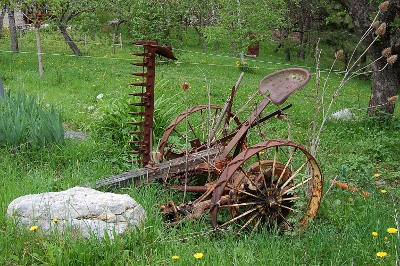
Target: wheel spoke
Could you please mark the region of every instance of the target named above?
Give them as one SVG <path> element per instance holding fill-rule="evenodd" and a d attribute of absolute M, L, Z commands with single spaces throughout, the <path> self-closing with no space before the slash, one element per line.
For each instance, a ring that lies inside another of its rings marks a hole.
<path fill-rule="evenodd" d="M 255 184 L 253 180 L 252 181 L 251 176 L 250 178 L 241 166 L 240 169 L 240 170 L 247 178 L 252 184 L 252 185 L 256 187 L 256 189 L 262 194 L 260 195 L 264 195 L 264 194 L 257 185 L 258 184 Z"/>
<path fill-rule="evenodd" d="M 262 218 L 260 215 L 254 226 L 251 232 L 252 235 L 258 227 L 262 219 Z"/>
<path fill-rule="evenodd" d="M 238 207 L 243 206 L 254 205 L 258 203 L 259 202 L 248 202 L 244 203 L 231 204 L 227 205 L 221 205 L 218 207 Z"/>
<path fill-rule="evenodd" d="M 277 146 L 274 153 L 273 166 L 272 170 L 271 183 L 271 187 L 272 189 L 274 174 L 275 174 L 276 160 L 278 149 L 278 148 Z"/>
<path fill-rule="evenodd" d="M 297 172 L 293 173 L 291 177 L 287 180 L 286 181 L 280 188 L 281 188 L 281 190 L 289 184 L 289 182 L 291 182 L 300 172 L 307 164 L 309 162 L 308 159 L 295 171 Z"/>
<path fill-rule="evenodd" d="M 290 188 L 290 189 L 287 190 L 282 193 L 281 195 L 284 195 L 300 186 L 301 186 L 306 183 L 312 179 L 312 177 L 310 177 L 308 178 L 295 186 Z"/>
<path fill-rule="evenodd" d="M 291 211 L 295 212 L 297 211 L 292 208 L 288 207 L 284 205 L 278 204 L 279 207 L 290 210 Z"/>
<path fill-rule="evenodd" d="M 284 198 L 280 201 L 288 201 L 297 200 L 301 198 L 299 197 L 291 197 L 289 198 Z"/>
<path fill-rule="evenodd" d="M 282 179 L 284 174 L 285 174 L 287 168 L 289 164 L 290 164 L 297 149 L 297 146 L 293 151 L 291 155 L 290 156 L 290 157 L 285 165 L 283 170 L 276 183 L 277 187 L 278 186 Z"/>
<path fill-rule="evenodd" d="M 249 210 L 241 214 L 242 215 L 237 216 L 221 225 L 221 227 L 223 227 L 231 223 L 236 221 L 245 216 L 253 212 L 259 208 L 257 207 L 254 208 Z"/>
<path fill-rule="evenodd" d="M 189 128 L 190 126 L 191 131 L 193 134 L 195 138 L 199 139 L 195 132 L 195 131 L 192 126 L 189 120 L 187 121 L 188 123 Z M 190 131 L 187 133 L 188 136 Z"/>
<path fill-rule="evenodd" d="M 259 173 L 261 173 L 261 177 L 263 181 L 264 187 L 266 190 L 267 186 L 264 175 L 264 173 L 263 175 L 264 171 L 262 167 L 261 160 L 259 153 L 258 151 L 256 154 L 259 165 Z"/>
<path fill-rule="evenodd" d="M 242 193 L 254 198 L 261 199 L 259 200 L 264 200 L 264 199 L 259 197 L 256 195 L 250 193 L 246 191 L 236 188 L 230 187 L 232 186 L 227 185 L 228 188 L 235 190 L 240 193 Z"/>
<path fill-rule="evenodd" d="M 259 217 L 259 213 L 255 213 L 246 223 L 242 226 L 236 234 L 237 235 L 241 233 L 258 215 Z"/>
<path fill-rule="evenodd" d="M 279 211 L 279 216 L 283 219 L 284 223 L 288 225 L 287 226 L 291 227 L 292 229 L 293 227 L 293 225 L 289 223 L 286 219 L 286 217 L 284 217 Z"/>

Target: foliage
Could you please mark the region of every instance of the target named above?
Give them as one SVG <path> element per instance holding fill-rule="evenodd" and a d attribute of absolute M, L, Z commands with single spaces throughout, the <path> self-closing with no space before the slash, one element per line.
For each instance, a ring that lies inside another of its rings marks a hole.
<path fill-rule="evenodd" d="M 0 98 L 0 147 L 14 147 L 23 146 L 35 149 L 44 147 L 52 143 L 63 144 L 64 142 L 64 132 L 61 115 L 53 106 L 43 106 L 43 104 L 38 101 L 36 96 L 31 96 L 27 95 L 22 91 L 18 91 L 14 93 L 10 91 L 6 91 L 4 98 Z"/>
<path fill-rule="evenodd" d="M 207 38 L 207 42 L 212 43 L 218 43 L 222 39 L 227 39 L 232 43 L 236 43 L 238 46 L 238 50 L 243 53 L 243 49 L 254 42 L 264 40 L 270 36 L 270 30 L 275 28 L 282 24 L 283 22 L 285 7 L 284 1 L 275 1 L 265 0 L 261 1 L 247 0 L 222 0 L 217 2 L 218 4 L 216 18 L 213 24 L 205 27 L 204 31 Z"/>
<path fill-rule="evenodd" d="M 99 99 L 99 106 L 93 114 L 94 122 L 91 127 L 94 132 L 101 138 L 111 139 L 123 147 L 127 147 L 129 141 L 138 140 L 134 139 L 137 135 L 130 135 L 129 132 L 134 131 L 141 130 L 141 128 L 136 128 L 128 123 L 131 122 L 139 122 L 139 118 L 129 114 L 129 112 L 139 112 L 141 108 L 130 104 L 141 100 L 138 98 L 136 99 L 124 97 L 123 98 L 113 99 Z M 162 135 L 169 124 L 172 116 L 176 112 L 175 105 L 171 100 L 162 95 L 156 99 L 154 103 L 154 134 L 153 139 L 155 140 L 154 145 L 157 145 L 157 141 Z"/>

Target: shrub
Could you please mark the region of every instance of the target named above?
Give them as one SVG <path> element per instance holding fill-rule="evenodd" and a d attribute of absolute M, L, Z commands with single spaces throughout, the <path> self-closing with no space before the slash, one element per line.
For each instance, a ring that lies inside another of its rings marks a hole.
<path fill-rule="evenodd" d="M 62 118 L 60 112 L 50 105 L 42 106 L 36 95 L 32 96 L 27 95 L 22 91 L 12 93 L 6 90 L 4 98 L 0 97 L 0 147 L 18 147 L 25 146 L 29 148 L 37 149 L 45 146 L 51 143 L 64 144 L 64 131 L 62 123 Z"/>
<path fill-rule="evenodd" d="M 140 111 L 140 108 L 129 104 L 132 102 L 139 102 L 139 100 L 133 100 L 127 97 L 116 99 L 109 101 L 101 101 L 101 104 L 94 114 L 97 121 L 93 124 L 93 128 L 97 135 L 105 138 L 110 139 L 124 147 L 128 146 L 128 141 L 137 140 L 137 135 L 129 135 L 129 131 L 133 131 L 140 130 L 140 128 L 135 129 L 132 125 L 128 124 L 128 122 L 137 122 L 138 117 L 135 117 L 129 114 L 129 112 L 136 112 Z M 154 127 L 153 144 L 156 145 L 158 140 L 162 135 L 169 124 L 176 114 L 175 104 L 163 95 L 157 98 L 154 103 Z"/>

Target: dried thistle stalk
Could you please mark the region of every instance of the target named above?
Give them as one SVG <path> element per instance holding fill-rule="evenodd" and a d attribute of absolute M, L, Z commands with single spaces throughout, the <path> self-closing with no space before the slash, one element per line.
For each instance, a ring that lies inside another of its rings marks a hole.
<path fill-rule="evenodd" d="M 387 57 L 391 55 L 391 47 L 387 47 L 389 48 L 385 48 L 382 52 L 382 56 Z"/>

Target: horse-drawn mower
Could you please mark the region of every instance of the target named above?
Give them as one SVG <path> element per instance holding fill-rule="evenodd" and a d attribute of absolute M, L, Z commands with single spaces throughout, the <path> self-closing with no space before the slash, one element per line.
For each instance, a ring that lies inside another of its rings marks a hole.
<path fill-rule="evenodd" d="M 155 181 L 163 182 L 167 188 L 183 192 L 187 201 L 177 205 L 173 201 L 161 206 L 162 213 L 168 218 L 169 224 L 175 224 L 190 219 L 198 219 L 205 214 L 209 215 L 212 227 L 216 229 L 233 228 L 237 233 L 275 227 L 285 230 L 291 230 L 305 225 L 316 216 L 320 204 L 323 184 L 321 172 L 316 160 L 302 145 L 288 140 L 270 139 L 266 138 L 254 145 L 249 145 L 248 132 L 262 123 L 270 122 L 272 118 L 282 115 L 291 105 L 280 107 L 290 95 L 306 84 L 311 77 L 306 69 L 296 68 L 284 69 L 268 75 L 261 80 L 258 87 L 258 92 L 263 98 L 245 121 L 240 121 L 232 109 L 234 96 L 241 79 L 233 87 L 230 95 L 224 106 L 210 104 L 191 107 L 173 119 L 160 140 L 157 150 L 153 153 L 153 126 L 155 63 L 156 54 L 172 59 L 176 59 L 170 49 L 164 46 L 159 46 L 154 42 L 138 42 L 134 44 L 143 46 L 143 52 L 134 55 L 143 57 L 143 61 L 133 64 L 141 67 L 143 71 L 132 74 L 141 78 L 141 82 L 131 84 L 136 90 L 130 94 L 141 101 L 132 103 L 140 108 L 140 112 L 130 113 L 136 118 L 132 124 L 136 129 L 130 133 L 139 136 L 131 143 L 133 147 L 132 153 L 137 155 L 142 168 L 134 170 L 96 182 L 93 186 L 97 187 L 116 185 L 122 186 L 132 183 L 136 186 Z M 277 106 L 276 110 L 266 115 L 261 112 L 271 103 Z"/>

